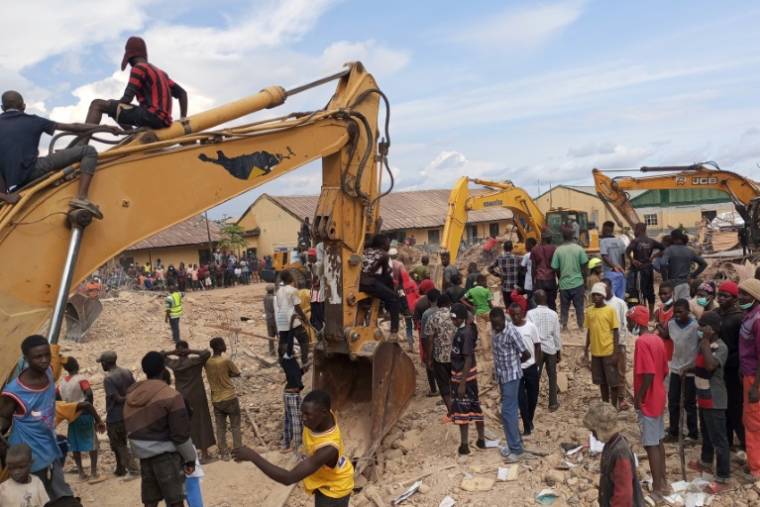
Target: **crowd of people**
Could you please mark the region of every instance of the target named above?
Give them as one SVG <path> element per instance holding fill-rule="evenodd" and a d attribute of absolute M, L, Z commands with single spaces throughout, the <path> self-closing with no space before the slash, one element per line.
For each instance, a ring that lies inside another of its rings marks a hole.
<path fill-rule="evenodd" d="M 262 270 L 272 269 L 273 261 L 270 256 L 266 256 L 260 261 L 255 253 L 249 252 L 239 257 L 231 252 L 222 252 L 216 249 L 213 253 L 210 263 L 204 264 L 198 264 L 181 262 L 175 267 L 172 263 L 165 267 L 160 258 L 153 262 L 147 262 L 143 265 L 130 264 L 126 270 L 127 277 L 135 288 L 158 291 L 165 290 L 173 284 L 183 292 L 206 290 L 260 282 Z"/>
<path fill-rule="evenodd" d="M 643 226 L 636 227 L 636 238 L 627 246 L 604 224 L 600 257 L 591 257 L 577 244 L 571 228 L 563 228 L 564 243 L 555 247 L 546 234 L 540 243 L 528 242 L 525 254 L 517 254 L 511 241 L 502 243 L 503 253 L 486 267 L 471 263 L 464 273 L 451 263 L 449 252 L 440 252 L 440 266 L 433 270 L 427 256 L 408 270 L 385 234 L 373 236 L 363 255 L 360 289 L 382 300 L 390 325 L 390 338 L 406 343 L 410 353 L 419 353 L 429 384 L 428 396 L 440 397 L 446 419 L 460 428 L 459 455 L 470 454 L 469 424 L 475 424 L 475 447 L 485 448 L 484 417 L 479 398 L 479 365 L 491 360 L 501 395 L 501 420 L 506 441 L 500 452 L 507 464 L 534 458 L 523 439 L 535 431 L 540 385 L 546 371 L 549 412 L 561 407 L 557 379 L 571 304 L 576 308 L 576 323 L 586 336 L 584 356 L 600 394 L 583 421 L 604 445 L 599 492 L 599 505 L 640 505 L 643 497 L 629 443 L 620 433 L 618 412 L 635 409 L 653 480 L 651 497 L 657 500 L 667 494 L 665 445 L 674 441 L 701 446 L 700 459 L 689 463 L 689 469 L 714 473 L 713 493 L 723 490 L 733 473 L 760 478 L 760 277 L 739 281 L 698 279 L 707 264 L 689 247 L 683 231 L 673 231 L 669 246 L 648 237 Z M 318 505 L 348 505 L 353 486 L 353 466 L 344 454 L 342 435 L 327 392 L 313 391 L 303 396 L 303 376 L 311 367 L 310 344 L 324 332 L 325 277 L 323 244 L 305 249 L 306 288 L 299 289 L 289 271 L 281 272 L 277 285 L 269 285 L 263 302 L 270 347 L 284 373 L 281 451 L 298 453 L 299 463 L 290 470 L 278 467 L 244 445 L 241 427 L 241 408 L 233 379 L 241 374 L 221 337 L 211 339 L 208 349 L 193 349 L 175 333 L 173 350 L 148 352 L 141 361 L 145 380 L 137 381 L 129 370 L 119 367 L 115 351 L 102 352 L 98 360 L 104 372 L 105 419 L 94 409 L 93 389 L 75 357 L 54 358 L 44 337 L 30 336 L 21 344 L 25 366 L 0 396 L 0 429 L 10 480 L 0 485 L 0 499 L 34 498 L 34 505 L 79 505 L 63 474 L 63 461 L 70 452 L 81 479 L 100 480 L 95 431 L 105 431 L 116 460 L 115 475 L 140 479 L 143 504 L 199 505 L 202 465 L 216 459 L 250 461 L 274 480 L 288 485 L 301 480 Z M 174 278 L 166 300 L 166 318 L 170 321 L 182 315 L 182 294 Z M 746 453 L 747 470 L 731 470 L 731 450 Z M 626 391 L 627 350 L 633 348 L 633 393 Z M 66 437 L 56 436 L 55 425 L 62 420 L 70 421 Z M 496 294 L 489 287 L 487 273 L 500 279 Z M 661 277 L 657 301 L 653 300 L 655 272 Z M 54 364 L 61 363 L 65 372 L 59 379 Z M 89 455 L 89 471 L 84 467 L 83 454 Z"/>
<path fill-rule="evenodd" d="M 635 226 L 635 237 L 629 244 L 615 234 L 612 222 L 603 225 L 599 257 L 592 257 L 578 244 L 571 227 L 562 227 L 563 244 L 553 245 L 550 233 L 543 233 L 540 244 L 528 239 L 526 253 L 516 255 L 512 241 L 503 242 L 503 252 L 485 270 L 500 279 L 501 306 L 488 285 L 486 276 L 476 264 L 469 264 L 466 275 L 450 264 L 448 251 L 440 254 L 441 276 L 434 282 L 428 256 L 407 271 L 387 237 L 376 235 L 365 250 L 361 282 L 362 290 L 382 300 L 390 316 L 391 339 L 397 339 L 403 315 L 409 351 L 414 351 L 414 329 L 419 333 L 419 351 L 427 372 L 430 396 L 440 395 L 450 421 L 460 426 L 459 454 L 469 454 L 469 423 L 474 423 L 477 431 L 476 446 L 485 447 L 482 412 L 478 392 L 478 358 L 490 353 L 501 394 L 501 417 L 507 444 L 501 453 L 510 464 L 533 456 L 524 447 L 522 437 L 532 434 L 541 378 L 546 369 L 549 411 L 558 410 L 557 366 L 562 356 L 562 334 L 568 331 L 570 305 L 574 306 L 576 323 L 585 336 L 584 357 L 594 384 L 599 386 L 601 404 L 591 408 L 585 422 L 608 445 L 602 458 L 611 464 L 602 468 L 599 505 L 644 505 L 635 469 L 626 463 L 632 456 L 628 443 L 620 434 L 616 412 L 636 409 L 642 439 L 652 470 L 654 499 L 658 501 L 668 494 L 664 443 L 701 445 L 700 459 L 687 464 L 692 471 L 713 473 L 715 480 L 708 489 L 712 492 L 724 491 L 731 475 L 731 451 L 746 462 L 739 475 L 760 478 L 760 287 L 760 268 L 752 280 L 706 280 L 701 277 L 708 263 L 690 246 L 687 234 L 678 228 L 659 241 L 648 237 L 645 224 Z M 626 370 L 632 344 L 634 384 L 632 394 L 627 393 Z M 655 274 L 661 279 L 658 289 L 659 302 L 655 300 Z"/>

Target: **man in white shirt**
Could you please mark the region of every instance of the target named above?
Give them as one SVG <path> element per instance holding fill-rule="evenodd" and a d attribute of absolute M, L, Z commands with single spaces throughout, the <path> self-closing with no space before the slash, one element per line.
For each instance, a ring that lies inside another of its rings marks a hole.
<path fill-rule="evenodd" d="M 522 287 L 529 302 L 530 307 L 533 307 L 532 297 L 534 288 L 533 285 L 533 274 L 531 254 L 532 249 L 538 244 L 534 238 L 528 238 L 526 241 L 526 252 L 523 256 L 520 264 L 523 269 L 524 275 L 523 283 Z"/>
<path fill-rule="evenodd" d="M 614 308 L 617 314 L 620 325 L 619 330 L 619 349 L 617 359 L 619 384 L 618 387 L 618 393 L 624 393 L 626 385 L 626 362 L 627 358 L 626 349 L 626 345 L 628 336 L 627 319 L 628 305 L 621 299 L 613 294 L 613 282 L 608 278 L 603 278 L 602 282 L 606 285 L 606 292 L 605 301 L 606 305 Z M 629 406 L 622 397 L 618 409 L 620 410 L 627 410 Z"/>
<path fill-rule="evenodd" d="M 289 271 L 281 271 L 280 276 L 281 284 L 276 293 L 274 303 L 276 324 L 279 337 L 278 356 L 281 359 L 285 357 L 294 358 L 294 336 L 299 337 L 299 347 L 301 348 L 302 364 L 308 362 L 308 334 L 303 329 L 299 330 L 308 320 L 300 306 L 301 299 L 294 283 L 293 277 Z M 305 336 L 305 340 L 300 338 Z"/>
<path fill-rule="evenodd" d="M 539 392 L 539 379 L 537 362 L 541 360 L 541 342 L 538 330 L 534 324 L 527 321 L 519 304 L 513 302 L 508 309 L 515 328 L 521 336 L 525 346 L 530 354 L 529 358 L 521 363 L 522 373 L 521 384 L 519 392 L 519 402 L 520 412 L 523 423 L 523 436 L 531 435 L 534 428 L 533 420 Z"/>
<path fill-rule="evenodd" d="M 538 364 L 538 371 L 539 381 L 545 366 L 549 382 L 549 410 L 553 412 L 559 409 L 557 379 L 557 365 L 561 360 L 561 347 L 560 324 L 558 314 L 547 306 L 547 294 L 543 289 L 537 289 L 532 296 L 537 308 L 527 311 L 527 320 L 536 326 L 541 342 L 541 358 Z"/>

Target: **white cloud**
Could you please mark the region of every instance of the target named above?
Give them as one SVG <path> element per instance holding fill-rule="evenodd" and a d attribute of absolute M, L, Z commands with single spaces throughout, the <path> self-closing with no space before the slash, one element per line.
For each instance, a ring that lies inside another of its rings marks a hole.
<path fill-rule="evenodd" d="M 122 31 L 140 28 L 145 20 L 144 7 L 152 2 L 148 0 L 109 0 L 106 4 L 99 0 L 78 0 L 74 2 L 62 0 L 42 0 L 31 2 L 13 2 L 13 21 L 8 20 L 3 25 L 2 38 L 4 42 L 0 47 L 0 65 L 17 71 L 22 68 L 39 62 L 51 56 L 77 50 L 87 45 L 111 40 L 115 34 Z"/>
<path fill-rule="evenodd" d="M 238 18 L 231 19 L 226 27 L 205 27 L 148 22 L 141 35 L 145 38 L 150 60 L 164 70 L 188 91 L 190 114 L 255 93 L 266 86 L 277 84 L 288 87 L 339 70 L 345 61 L 362 60 L 372 72 L 390 74 L 398 71 L 409 63 L 409 53 L 385 47 L 373 40 L 361 41 L 339 41 L 328 46 L 321 52 L 309 53 L 291 49 L 292 44 L 300 40 L 336 0 L 267 0 L 263 2 L 251 2 Z M 117 98 L 121 96 L 128 76 L 128 69 L 123 72 L 117 70 L 107 78 L 80 86 L 71 92 L 76 99 L 74 103 L 54 108 L 52 116 L 59 121 L 82 121 L 93 98 Z M 286 110 L 306 110 L 321 107 L 333 91 L 329 84 L 321 90 L 302 94 L 287 100 Z M 115 69 L 121 60 L 123 35 L 109 47 Z M 281 115 L 283 110 L 268 110 L 258 113 L 257 119 Z"/>
<path fill-rule="evenodd" d="M 493 50 L 530 47 L 541 45 L 559 33 L 578 19 L 582 13 L 585 2 L 580 0 L 572 0 L 552 3 L 540 3 L 508 8 L 496 14 L 492 14 L 463 30 L 464 34 L 458 39 L 488 46 Z"/>
<path fill-rule="evenodd" d="M 499 172 L 497 164 L 489 161 L 468 159 L 463 153 L 455 150 L 445 150 L 440 152 L 419 172 L 419 176 L 414 172 L 402 182 L 404 188 L 446 188 L 450 186 L 459 178 L 463 176 L 472 177 L 482 177 Z"/>

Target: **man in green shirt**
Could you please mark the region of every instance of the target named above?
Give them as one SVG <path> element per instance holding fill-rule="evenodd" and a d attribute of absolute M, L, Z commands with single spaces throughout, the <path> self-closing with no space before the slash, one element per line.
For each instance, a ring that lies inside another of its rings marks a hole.
<path fill-rule="evenodd" d="M 426 255 L 421 256 L 421 263 L 413 268 L 412 269 L 409 274 L 410 274 L 415 282 L 419 283 L 423 280 L 430 279 L 429 257 Z"/>
<path fill-rule="evenodd" d="M 493 298 L 492 292 L 490 290 L 487 286 L 487 281 L 486 276 L 481 274 L 477 279 L 476 285 L 471 288 L 465 295 L 461 302 L 473 309 L 475 316 L 483 315 L 489 313 L 491 309 L 491 302 Z"/>
<path fill-rule="evenodd" d="M 550 266 L 557 272 L 559 280 L 560 304 L 560 320 L 563 332 L 567 330 L 570 303 L 572 303 L 575 309 L 578 328 L 583 330 L 584 322 L 584 280 L 587 275 L 587 264 L 589 260 L 583 248 L 577 244 L 573 238 L 573 228 L 563 226 L 561 230 L 564 242 L 554 252 Z"/>

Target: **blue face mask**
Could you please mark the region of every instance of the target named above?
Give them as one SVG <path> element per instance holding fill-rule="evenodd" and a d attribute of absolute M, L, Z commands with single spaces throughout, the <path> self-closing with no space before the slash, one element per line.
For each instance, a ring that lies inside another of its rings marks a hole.
<path fill-rule="evenodd" d="M 696 302 L 699 306 L 704 307 L 706 307 L 709 303 L 708 299 L 705 297 L 698 297 L 696 300 Z"/>
<path fill-rule="evenodd" d="M 696 333 L 698 338 L 701 339 L 704 337 L 704 332 L 701 330 L 697 330 L 697 332 Z"/>
<path fill-rule="evenodd" d="M 746 310 L 750 309 L 754 305 L 754 301 L 744 304 L 739 304 L 739 306 L 742 310 Z"/>

